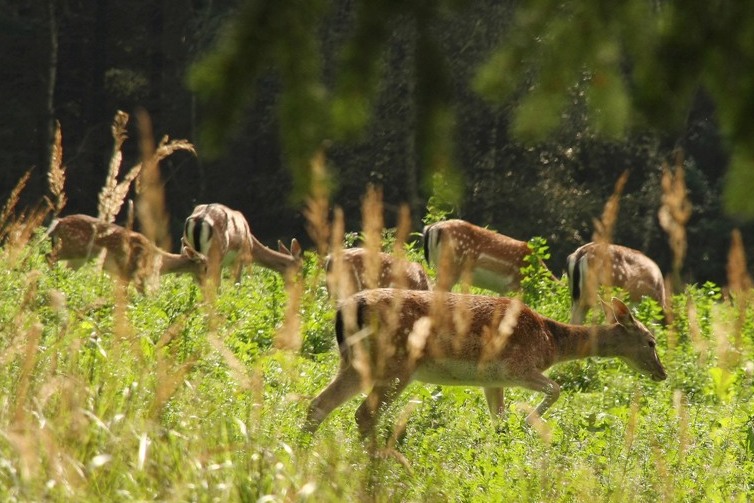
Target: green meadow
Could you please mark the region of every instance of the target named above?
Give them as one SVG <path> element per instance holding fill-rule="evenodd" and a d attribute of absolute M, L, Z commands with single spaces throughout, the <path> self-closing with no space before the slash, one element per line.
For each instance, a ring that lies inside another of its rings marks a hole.
<path fill-rule="evenodd" d="M 238 285 L 226 277 L 215 299 L 208 299 L 189 276 L 165 276 L 154 294 L 141 296 L 132 286 L 124 289 L 91 264 L 75 271 L 58 263 L 50 267 L 43 256 L 50 248 L 41 228 L 22 246 L 5 245 L 0 262 L 0 354 L 4 370 L 0 376 L 0 498 L 6 501 L 74 500 L 79 501 L 692 501 L 749 501 L 754 493 L 753 323 L 748 290 L 725 296 L 716 284 L 690 285 L 672 297 L 673 320 L 662 325 L 657 305 L 650 299 L 635 307 L 635 313 L 654 331 L 668 379 L 659 384 L 637 374 L 620 360 L 591 358 L 555 366 L 548 374 L 563 386 L 561 396 L 536 427 L 527 426 L 523 417 L 542 397 L 514 387 L 506 392 L 509 414 L 501 424 L 493 425 L 481 389 L 413 384 L 385 414 L 374 439 L 360 440 L 353 415 L 361 399 L 354 399 L 332 413 L 312 437 L 300 431 L 309 401 L 333 378 L 339 363 L 333 331 L 334 307 L 325 290 L 321 256 L 307 250 L 299 278 L 288 286 L 278 274 L 253 265 Z M 570 314 L 566 283 L 535 274 L 522 295 L 541 314 L 565 321 Z M 419 261 L 418 249 L 409 247 L 408 254 Z"/>

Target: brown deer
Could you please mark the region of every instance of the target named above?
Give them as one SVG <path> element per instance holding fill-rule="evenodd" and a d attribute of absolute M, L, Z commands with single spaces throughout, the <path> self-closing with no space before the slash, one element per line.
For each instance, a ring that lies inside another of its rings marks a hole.
<path fill-rule="evenodd" d="M 214 203 L 197 205 L 185 222 L 183 238 L 190 247 L 207 256 L 209 261 L 208 278 L 219 287 L 223 267 L 231 266 L 235 282 L 240 282 L 244 267 L 249 265 L 256 259 L 260 265 L 283 274 L 291 268 L 297 268 L 301 262 L 301 247 L 294 238 L 290 249 L 283 253 L 275 251 L 265 246 L 252 235 L 249 225 L 243 214 L 222 204 Z"/>
<path fill-rule="evenodd" d="M 453 219 L 426 226 L 423 231 L 425 261 L 437 269 L 437 285 L 444 290 L 450 290 L 462 277 L 464 273 L 470 273 L 470 284 L 500 293 L 519 290 L 521 286 L 521 268 L 527 265 L 525 258 L 532 253 L 527 242 L 518 240 L 458 219 Z"/>
<path fill-rule="evenodd" d="M 103 270 L 126 282 L 133 281 L 140 292 L 156 287 L 162 274 L 175 273 L 191 273 L 199 283 L 207 270 L 207 260 L 205 256 L 186 246 L 182 246 L 181 254 L 173 254 L 160 249 L 141 233 L 82 214 L 74 214 L 54 220 L 47 232 L 52 240 L 52 250 L 47 256 L 48 263 L 52 264 L 59 260 L 63 260 L 76 270 L 86 262 L 99 256 L 104 251 Z"/>
<path fill-rule="evenodd" d="M 430 290 L 430 279 L 421 264 L 398 258 L 384 252 L 370 252 L 364 248 L 349 248 L 335 254 L 328 255 L 325 262 L 327 288 L 330 295 L 338 299 L 343 299 L 359 291 L 370 288 L 380 288 L 393 287 L 417 290 Z M 374 260 L 372 277 L 369 276 L 370 260 Z"/>
<path fill-rule="evenodd" d="M 412 380 L 445 385 L 482 386 L 493 418 L 504 415 L 503 386 L 517 386 L 544 393 L 544 398 L 527 418 L 530 423 L 543 414 L 559 397 L 560 386 L 542 373 L 552 365 L 569 360 L 597 356 L 621 358 L 633 368 L 657 381 L 664 380 L 667 375 L 655 351 L 655 340 L 651 332 L 635 318 L 620 300 L 613 299 L 611 305 L 604 304 L 609 325 L 588 327 L 564 324 L 540 315 L 516 299 L 465 294 L 388 289 L 376 289 L 358 293 L 342 303 L 336 314 L 335 329 L 341 357 L 340 367 L 336 377 L 310 404 L 304 430 L 314 432 L 329 413 L 362 390 L 369 394 L 355 414 L 361 435 L 372 432 L 381 410 L 394 400 Z"/>
<path fill-rule="evenodd" d="M 567 273 L 572 300 L 571 323 L 582 324 L 590 308 L 596 303 L 597 293 L 600 286 L 614 286 L 626 290 L 632 302 L 639 302 L 645 295 L 657 301 L 663 309 L 668 310 L 663 276 L 657 264 L 640 251 L 615 244 L 600 244 L 592 242 L 580 247 L 567 257 Z"/>

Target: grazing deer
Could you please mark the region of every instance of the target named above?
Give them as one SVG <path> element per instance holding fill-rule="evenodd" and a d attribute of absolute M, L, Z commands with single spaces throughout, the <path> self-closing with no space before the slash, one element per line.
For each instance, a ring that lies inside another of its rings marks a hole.
<path fill-rule="evenodd" d="M 459 219 L 453 219 L 426 226 L 423 231 L 425 260 L 438 270 L 437 283 L 443 290 L 448 290 L 459 281 L 465 272 L 471 273 L 471 285 L 502 293 L 521 289 L 521 268 L 527 265 L 525 258 L 532 253 L 527 242 L 517 240 Z"/>
<path fill-rule="evenodd" d="M 159 275 L 171 273 L 190 273 L 199 283 L 207 270 L 207 260 L 205 256 L 184 245 L 180 254 L 169 253 L 160 249 L 141 233 L 82 214 L 74 214 L 54 220 L 47 232 L 53 241 L 52 250 L 46 257 L 50 265 L 59 260 L 67 261 L 68 265 L 76 269 L 105 251 L 103 269 L 118 278 L 127 282 L 134 281 L 138 290 L 143 292 L 156 286 L 159 280 Z"/>
<path fill-rule="evenodd" d="M 339 299 L 343 299 L 359 291 L 370 288 L 384 288 L 389 287 L 404 288 L 414 290 L 430 290 L 430 282 L 427 274 L 421 264 L 398 258 L 383 252 L 376 252 L 370 253 L 366 248 L 350 248 L 344 250 L 338 255 L 328 255 L 325 262 L 327 288 L 329 293 Z M 374 260 L 372 278 L 368 272 L 370 266 L 370 260 Z"/>
<path fill-rule="evenodd" d="M 373 430 L 381 410 L 392 402 L 412 380 L 445 385 L 482 386 L 493 418 L 504 415 L 503 386 L 517 386 L 544 393 L 544 398 L 527 418 L 530 423 L 545 412 L 559 397 L 560 386 L 542 373 L 556 363 L 593 356 L 618 357 L 640 372 L 659 382 L 667 377 L 655 349 L 655 340 L 651 332 L 635 318 L 620 300 L 613 299 L 611 305 L 604 304 L 610 325 L 588 327 L 564 324 L 542 316 L 515 299 L 464 294 L 387 289 L 376 289 L 358 293 L 342 303 L 336 314 L 335 330 L 341 357 L 340 369 L 331 384 L 310 403 L 304 429 L 309 432 L 314 432 L 329 413 L 362 390 L 369 394 L 355 413 L 360 433 L 365 436 Z"/>
<path fill-rule="evenodd" d="M 582 324 L 590 308 L 596 303 L 597 291 L 600 285 L 619 287 L 626 290 L 632 301 L 639 302 L 644 295 L 657 301 L 665 311 L 667 307 L 663 276 L 657 264 L 638 250 L 612 244 L 600 244 L 592 242 L 580 247 L 567 257 L 567 273 L 572 300 L 571 323 Z"/>
<path fill-rule="evenodd" d="M 215 286 L 219 287 L 221 278 L 222 267 L 232 266 L 232 273 L 236 282 L 240 282 L 244 266 L 251 264 L 253 243 L 249 226 L 243 215 L 239 212 L 221 204 L 202 204 L 195 207 L 192 213 L 185 221 L 183 239 L 190 247 L 206 256 L 209 262 L 208 278 Z"/>
<path fill-rule="evenodd" d="M 216 286 L 220 285 L 222 267 L 232 266 L 232 272 L 235 282 L 240 282 L 244 267 L 251 264 L 256 259 L 260 265 L 283 274 L 290 269 L 299 267 L 301 260 L 301 247 L 294 238 L 290 249 L 280 253 L 265 246 L 252 235 L 249 225 L 243 214 L 222 204 L 215 203 L 197 205 L 190 216 L 185 220 L 183 239 L 194 249 L 207 256 L 209 261 L 209 271 L 208 276 Z"/>

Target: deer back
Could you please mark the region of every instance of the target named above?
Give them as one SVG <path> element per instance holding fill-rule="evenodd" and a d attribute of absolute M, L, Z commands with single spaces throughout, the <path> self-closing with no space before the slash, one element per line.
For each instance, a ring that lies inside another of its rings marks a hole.
<path fill-rule="evenodd" d="M 115 224 L 109 223 L 87 215 L 75 214 L 60 218 L 53 222 L 48 233 L 52 239 L 52 252 L 47 256 L 50 263 L 59 260 L 64 260 L 74 267 L 79 267 L 88 261 L 97 257 L 104 249 L 103 269 L 127 281 L 135 281 L 140 292 L 154 284 L 159 274 L 159 262 L 155 257 L 155 247 L 144 235 Z"/>
<path fill-rule="evenodd" d="M 454 219 L 433 224 L 425 227 L 423 232 L 425 260 L 438 270 L 438 284 L 445 282 L 447 290 L 460 280 L 465 271 L 471 274 L 471 284 L 502 293 L 520 288 L 521 270 L 526 264 L 525 258 L 531 253 L 527 243 L 472 224 L 462 220 Z"/>
<path fill-rule="evenodd" d="M 213 203 L 197 205 L 185 222 L 183 238 L 191 248 L 208 257 L 215 257 L 222 262 L 223 267 L 231 264 L 238 258 L 247 262 L 251 261 L 252 247 L 251 232 L 247 221 L 241 213 L 221 204 Z"/>
<path fill-rule="evenodd" d="M 416 290 L 428 290 L 430 286 L 429 277 L 421 264 L 398 258 L 384 252 L 371 252 L 364 248 L 349 248 L 336 255 L 328 255 L 325 261 L 326 279 L 327 288 L 330 295 L 335 295 L 339 298 L 344 298 L 359 291 L 370 288 L 385 288 L 392 287 Z M 337 260 L 341 262 L 336 265 Z"/>
<path fill-rule="evenodd" d="M 544 369 L 556 362 L 555 349 L 543 317 L 516 300 L 499 297 L 438 292 L 387 289 L 376 289 L 360 292 L 343 302 L 338 310 L 336 332 L 343 356 L 350 359 L 353 355 L 347 340 L 365 329 L 373 329 L 374 335 L 367 338 L 359 337 L 359 343 L 366 346 L 365 352 L 404 362 L 410 359 L 414 367 L 433 366 L 439 361 L 444 370 L 436 369 L 431 376 L 419 379 L 442 384 L 455 384 L 453 366 L 476 372 L 478 366 L 492 362 L 507 366 L 512 375 L 525 367 Z M 470 383 L 467 379 L 465 384 L 479 384 L 478 380 Z M 379 351 L 373 351 L 373 345 L 378 345 Z"/>
<path fill-rule="evenodd" d="M 597 289 L 601 286 L 613 286 L 625 289 L 633 302 L 639 302 L 644 295 L 657 301 L 662 307 L 666 308 L 666 297 L 663 277 L 659 266 L 648 257 L 638 250 L 614 244 L 600 244 L 592 242 L 580 247 L 567 257 L 567 272 L 573 305 L 572 321 L 583 322 L 585 311 L 596 303 Z"/>

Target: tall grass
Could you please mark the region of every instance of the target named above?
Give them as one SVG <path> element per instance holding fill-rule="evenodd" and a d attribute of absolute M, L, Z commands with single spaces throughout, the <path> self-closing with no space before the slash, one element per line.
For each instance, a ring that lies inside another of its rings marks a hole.
<path fill-rule="evenodd" d="M 359 440 L 354 420 L 355 400 L 330 415 L 313 437 L 300 431 L 308 401 L 330 381 L 338 365 L 333 332 L 333 306 L 323 286 L 322 255 L 343 244 L 343 213 L 330 210 L 324 191 L 309 204 L 309 222 L 319 238 L 317 252 L 305 252 L 303 272 L 292 290 L 280 275 L 255 266 L 238 286 L 226 279 L 216 297 L 209 298 L 187 277 L 166 277 L 152 297 L 116 286 L 91 265 L 74 272 L 59 265 L 49 268 L 43 259 L 50 243 L 9 232 L 0 251 L 0 357 L 0 499 L 7 501 L 305 501 L 747 501 L 754 490 L 754 315 L 749 303 L 725 302 L 719 285 L 687 285 L 672 297 L 675 316 L 668 326 L 652 324 L 669 378 L 659 385 L 636 375 L 618 360 L 602 360 L 552 369 L 564 392 L 536 430 L 524 425 L 525 410 L 540 397 L 517 388 L 506 392 L 512 412 L 495 428 L 480 390 L 413 384 L 387 413 L 370 443 Z M 364 196 L 364 236 L 370 247 L 382 246 L 382 207 L 378 191 Z M 567 318 L 567 295 L 562 285 L 554 285 L 532 301 L 539 310 Z M 729 266 L 732 300 L 748 295 L 751 287 L 740 258 L 743 248 L 733 248 Z M 34 215 L 23 213 L 7 217 L 9 225 L 20 225 Z M 396 231 L 395 243 L 403 243 L 409 226 L 404 222 Z M 655 303 L 645 299 L 636 312 L 650 312 Z M 420 256 L 416 249 L 399 245 L 415 260 Z"/>

